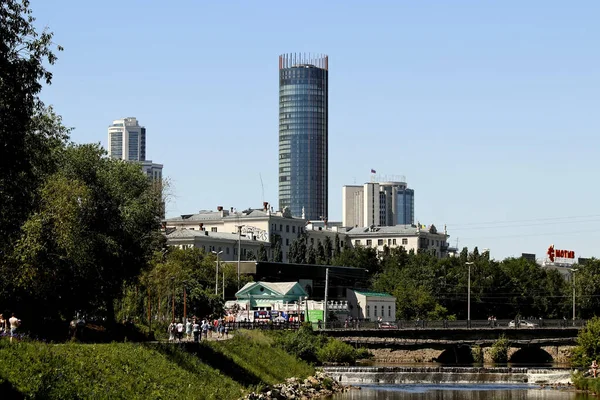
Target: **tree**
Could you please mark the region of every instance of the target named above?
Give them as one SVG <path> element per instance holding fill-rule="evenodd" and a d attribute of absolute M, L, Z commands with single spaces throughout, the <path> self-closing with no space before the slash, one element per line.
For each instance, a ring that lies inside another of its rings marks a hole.
<path fill-rule="evenodd" d="M 335 258 L 339 256 L 341 252 L 340 240 L 339 235 L 337 232 L 334 239 L 334 244 L 332 258 Z"/>
<path fill-rule="evenodd" d="M 53 65 L 57 59 L 54 52 L 63 48 L 52 43 L 52 33 L 45 30 L 41 33 L 37 32 L 34 25 L 35 20 L 27 0 L 4 0 L 0 9 L 0 111 L 0 136 L 2 143 L 0 150 L 1 169 L 0 184 L 0 254 L 8 254 L 18 236 L 19 229 L 30 213 L 35 207 L 38 200 L 37 188 L 47 176 L 55 172 L 58 152 L 63 148 L 69 132 L 50 108 L 46 108 L 38 97 L 43 83 L 51 85 L 52 75 L 46 68 L 45 64 Z"/>
<path fill-rule="evenodd" d="M 600 356 L 600 343 L 598 339 L 600 336 L 600 318 L 595 316 L 587 323 L 585 327 L 580 330 L 576 340 L 577 344 L 573 352 L 571 363 L 576 367 L 587 367 L 591 364 L 592 360 L 597 360 Z"/>
<path fill-rule="evenodd" d="M 245 259 L 245 260 L 249 261 L 253 261 L 257 259 L 257 258 L 253 251 L 249 250 L 246 252 Z"/>
<path fill-rule="evenodd" d="M 40 314 L 70 318 L 77 309 L 96 315 L 105 315 L 109 321 L 114 321 L 114 301 L 120 296 L 123 286 L 135 282 L 141 271 L 145 269 L 154 251 L 162 245 L 163 237 L 159 232 L 162 206 L 162 195 L 159 189 L 150 182 L 137 165 L 107 158 L 105 152 L 97 145 L 71 146 L 65 150 L 58 172 L 49 177 L 40 190 L 40 205 L 24 224 L 21 236 L 14 251 L 18 261 L 18 285 L 23 294 L 32 300 Z"/>
<path fill-rule="evenodd" d="M 306 253 L 306 263 L 309 264 L 316 264 L 317 260 L 317 253 L 312 245 L 310 245 Z"/>
<path fill-rule="evenodd" d="M 264 244 L 261 243 L 258 250 L 256 259 L 258 260 L 256 261 L 264 261 L 264 262 L 268 261 L 268 257 L 266 249 L 264 245 Z"/>
<path fill-rule="evenodd" d="M 306 235 L 300 235 L 297 239 L 293 241 L 290 247 L 290 251 L 288 253 L 288 262 L 293 263 L 303 264 L 307 263 L 306 258 L 307 254 Z"/>
<path fill-rule="evenodd" d="M 333 256 L 333 244 L 330 237 L 326 235 L 324 242 L 325 262 L 325 264 L 329 265 L 331 264 L 331 260 Z"/>
<path fill-rule="evenodd" d="M 276 242 L 273 251 L 273 261 L 276 262 L 282 262 L 283 260 L 283 255 L 281 247 L 281 240 L 280 240 Z"/>
<path fill-rule="evenodd" d="M 327 263 L 327 259 L 325 251 L 325 249 L 322 242 L 320 241 L 319 241 L 317 246 L 316 255 L 316 263 L 320 265 L 326 265 Z"/>

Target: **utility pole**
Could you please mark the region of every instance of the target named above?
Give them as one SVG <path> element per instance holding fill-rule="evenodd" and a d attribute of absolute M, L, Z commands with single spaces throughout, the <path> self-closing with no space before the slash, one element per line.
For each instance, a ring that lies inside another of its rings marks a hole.
<path fill-rule="evenodd" d="M 152 330 L 151 315 L 151 294 L 150 287 L 148 287 L 148 318 L 149 332 L 153 331 Z"/>
<path fill-rule="evenodd" d="M 222 296 L 223 302 L 225 299 L 225 272 L 223 269 L 222 282 Z"/>
<path fill-rule="evenodd" d="M 471 265 L 475 265 L 474 264 L 473 262 L 467 262 L 466 264 L 468 267 L 468 306 L 467 323 L 467 327 L 470 328 L 471 322 L 470 314 L 471 308 L 471 302 L 470 298 L 471 292 L 470 286 L 471 282 Z"/>
<path fill-rule="evenodd" d="M 324 297 L 324 318 L 323 316 L 324 324 L 324 328 L 327 329 L 327 308 L 328 294 L 329 268 L 326 268 L 325 290 Z"/>
<path fill-rule="evenodd" d="M 219 256 L 224 252 L 222 251 L 217 252 L 215 251 L 210 251 L 217 256 L 217 264 L 215 278 L 215 295 L 218 295 L 218 274 L 220 266 L 220 260 Z"/>
<path fill-rule="evenodd" d="M 573 325 L 576 325 L 574 324 L 576 317 L 576 296 L 575 277 L 575 272 L 579 271 L 577 270 L 579 269 L 573 268 L 571 271 L 572 275 L 573 293 L 573 305 L 572 303 L 573 313 L 572 317 L 573 321 Z"/>
<path fill-rule="evenodd" d="M 238 251 L 237 272 L 237 285 L 238 291 L 240 288 L 240 273 L 241 253 L 241 235 L 242 227 L 245 225 L 237 225 L 238 231 Z"/>
<path fill-rule="evenodd" d="M 184 284 L 183 293 L 183 298 L 184 304 L 183 313 L 184 321 L 185 321 L 187 317 L 187 313 L 186 294 L 186 288 Z"/>

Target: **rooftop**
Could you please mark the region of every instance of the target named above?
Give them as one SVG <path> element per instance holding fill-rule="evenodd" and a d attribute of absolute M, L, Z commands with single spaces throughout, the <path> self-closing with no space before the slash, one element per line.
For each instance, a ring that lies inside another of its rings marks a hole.
<path fill-rule="evenodd" d="M 240 238 L 242 242 L 246 242 L 250 241 L 254 242 L 258 242 L 271 245 L 269 244 L 271 243 L 251 238 L 251 236 L 240 236 L 236 233 L 213 232 L 196 230 L 184 229 L 176 229 L 166 234 L 167 239 L 188 238 L 203 237 L 215 239 L 229 239 L 237 242 Z"/>
<path fill-rule="evenodd" d="M 194 214 L 183 214 L 179 216 L 165 219 L 166 222 L 197 221 L 235 220 L 242 219 L 278 217 L 281 218 L 286 218 L 301 221 L 302 218 L 292 216 L 288 214 L 262 209 L 254 209 L 250 208 L 243 211 L 237 211 L 233 209 L 218 211 L 202 210 Z"/>
<path fill-rule="evenodd" d="M 392 295 L 385 293 L 374 292 L 362 291 L 357 291 L 355 290 L 354 292 L 361 295 L 368 297 L 393 297 Z"/>
<path fill-rule="evenodd" d="M 374 234 L 403 235 L 416 235 L 420 232 L 443 235 L 445 232 L 439 232 L 435 226 L 431 225 L 427 227 L 423 226 L 419 229 L 417 226 L 411 225 L 397 225 L 395 226 L 379 226 L 368 228 L 370 227 L 357 227 L 349 229 L 345 234 L 352 236 L 371 236 Z"/>

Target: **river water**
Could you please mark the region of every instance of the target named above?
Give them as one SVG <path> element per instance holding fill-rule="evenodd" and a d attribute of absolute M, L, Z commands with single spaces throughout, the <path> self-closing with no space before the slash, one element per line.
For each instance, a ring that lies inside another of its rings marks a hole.
<path fill-rule="evenodd" d="M 544 400 L 586 400 L 597 399 L 597 397 L 583 393 L 579 393 L 572 390 L 550 389 L 543 389 L 539 386 L 514 384 L 507 385 L 491 384 L 468 384 L 446 385 L 424 384 L 410 384 L 406 385 L 363 385 L 360 390 L 354 390 L 333 396 L 329 400 L 452 400 L 523 400 L 527 399 Z"/>

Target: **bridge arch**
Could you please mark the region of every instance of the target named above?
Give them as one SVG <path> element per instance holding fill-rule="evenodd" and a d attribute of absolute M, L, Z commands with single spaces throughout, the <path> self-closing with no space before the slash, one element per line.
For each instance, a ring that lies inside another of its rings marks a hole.
<path fill-rule="evenodd" d="M 539 347 L 533 346 L 527 346 L 519 349 L 513 353 L 510 357 L 508 361 L 512 363 L 524 363 L 531 364 L 550 363 L 554 361 L 553 357 L 545 350 Z"/>
<path fill-rule="evenodd" d="M 474 362 L 473 356 L 471 351 L 471 347 L 467 345 L 455 345 L 457 346 L 452 346 L 444 350 L 434 361 L 444 364 L 470 364 Z"/>

